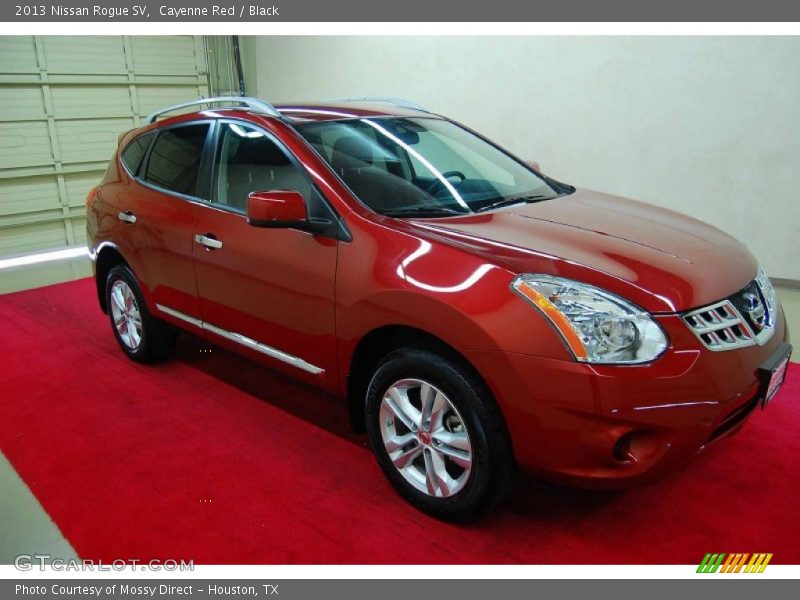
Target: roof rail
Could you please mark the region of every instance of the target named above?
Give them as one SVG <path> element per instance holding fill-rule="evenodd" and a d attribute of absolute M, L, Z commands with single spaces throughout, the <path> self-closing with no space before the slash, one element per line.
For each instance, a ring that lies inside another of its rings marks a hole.
<path fill-rule="evenodd" d="M 145 123 L 149 124 L 155 122 L 158 116 L 180 109 L 195 106 L 209 104 L 217 104 L 221 103 L 228 104 L 235 103 L 244 104 L 250 111 L 261 114 L 277 117 L 282 117 L 281 113 L 272 105 L 262 100 L 250 97 L 228 96 L 222 96 L 218 97 L 203 98 L 171 106 L 157 111 L 147 116 Z M 225 108 L 233 108 L 229 106 Z"/>
<path fill-rule="evenodd" d="M 398 107 L 421 111 L 424 112 L 430 112 L 429 110 L 418 104 L 411 101 L 393 97 L 371 96 L 364 96 L 360 97 L 349 97 L 331 98 L 323 101 L 327 102 L 379 102 L 388 103 Z"/>

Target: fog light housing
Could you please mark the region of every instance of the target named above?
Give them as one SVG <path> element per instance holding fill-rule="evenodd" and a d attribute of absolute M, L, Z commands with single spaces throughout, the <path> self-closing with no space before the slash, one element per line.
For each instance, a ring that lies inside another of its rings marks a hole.
<path fill-rule="evenodd" d="M 639 461 L 633 451 L 631 444 L 636 432 L 628 432 L 618 439 L 612 450 L 612 457 L 616 462 L 624 464 L 634 464 Z"/>
<path fill-rule="evenodd" d="M 611 456 L 615 464 L 627 467 L 650 464 L 662 457 L 670 447 L 667 432 L 643 429 L 638 429 L 626 432 L 618 438 L 611 451 Z"/>

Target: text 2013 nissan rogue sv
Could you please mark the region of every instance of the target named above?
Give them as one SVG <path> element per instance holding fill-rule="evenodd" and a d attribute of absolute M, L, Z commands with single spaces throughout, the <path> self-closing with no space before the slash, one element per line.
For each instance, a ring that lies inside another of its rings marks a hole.
<path fill-rule="evenodd" d="M 366 430 L 377 460 L 389 480 L 410 503 L 441 518 L 464 519 L 487 507 L 504 490 L 514 469 L 566 483 L 606 487 L 632 484 L 662 474 L 741 426 L 757 406 L 765 407 L 782 383 L 791 349 L 782 310 L 767 276 L 743 244 L 710 225 L 654 206 L 572 187 L 553 179 L 468 128 L 405 101 L 371 97 L 277 107 L 252 98 L 218 98 L 179 105 L 149 116 L 147 125 L 125 134 L 102 182 L 88 197 L 88 235 L 100 304 L 124 353 L 142 363 L 165 357 L 177 326 L 347 399 L 354 426 Z M 158 120 L 159 115 L 191 106 L 195 112 Z"/>

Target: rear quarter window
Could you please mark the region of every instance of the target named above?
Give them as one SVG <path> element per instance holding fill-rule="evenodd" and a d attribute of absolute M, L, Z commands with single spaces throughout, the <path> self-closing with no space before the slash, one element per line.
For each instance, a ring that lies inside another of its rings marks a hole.
<path fill-rule="evenodd" d="M 131 174 L 135 176 L 138 172 L 145 154 L 155 134 L 151 132 L 140 136 L 135 139 L 125 147 L 121 154 L 121 159 L 125 166 Z"/>
<path fill-rule="evenodd" d="M 161 131 L 156 138 L 147 163 L 145 181 L 163 189 L 186 195 L 195 196 L 197 192 L 197 185 L 203 149 L 209 129 L 209 123 L 204 123 L 173 127 Z"/>

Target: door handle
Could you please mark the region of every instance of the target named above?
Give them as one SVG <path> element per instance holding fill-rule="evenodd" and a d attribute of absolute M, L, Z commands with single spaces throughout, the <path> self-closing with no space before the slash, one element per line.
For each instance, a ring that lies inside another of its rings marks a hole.
<path fill-rule="evenodd" d="M 213 234 L 208 233 L 206 234 L 199 234 L 195 235 L 194 239 L 196 243 L 203 245 L 207 250 L 220 249 L 224 246 L 222 242 L 214 237 Z"/>
<path fill-rule="evenodd" d="M 118 214 L 118 218 L 119 220 L 127 223 L 132 224 L 136 222 L 136 216 L 129 209 L 128 211 L 120 211 Z"/>

